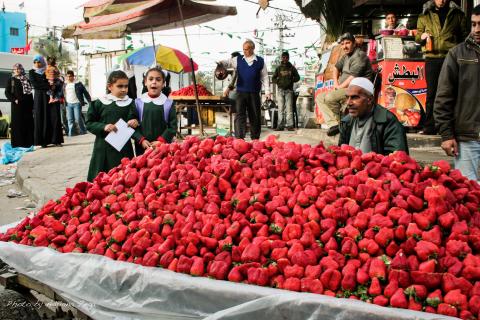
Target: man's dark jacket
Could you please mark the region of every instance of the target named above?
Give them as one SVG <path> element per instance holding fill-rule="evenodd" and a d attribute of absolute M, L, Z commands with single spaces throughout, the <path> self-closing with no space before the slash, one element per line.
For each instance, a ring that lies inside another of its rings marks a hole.
<path fill-rule="evenodd" d="M 434 106 L 434 116 L 436 124 L 443 141 L 455 138 L 459 141 L 476 141 L 480 140 L 480 106 L 478 98 L 480 87 L 480 45 L 476 43 L 469 37 L 466 41 L 462 43 L 450 50 L 444 62 L 438 84 L 437 93 Z"/>
<path fill-rule="evenodd" d="M 277 84 L 280 89 L 287 90 L 293 90 L 294 83 L 299 81 L 300 77 L 296 68 L 289 62 L 285 63 L 287 64 L 282 64 L 277 67 L 272 78 L 272 81 Z"/>
<path fill-rule="evenodd" d="M 79 101 L 80 105 L 81 106 L 85 105 L 85 99 L 87 100 L 87 103 L 91 103 L 91 97 L 89 93 L 81 81 L 76 81 L 74 87 L 76 96 Z M 65 85 L 67 84 L 66 82 Z"/>
<path fill-rule="evenodd" d="M 405 129 L 393 113 L 378 105 L 373 107 L 373 119 L 371 141 L 372 152 L 373 151 L 380 154 L 387 155 L 398 150 L 402 150 L 408 153 L 408 146 Z M 347 114 L 340 122 L 339 127 L 340 132 L 339 145 L 345 144 L 349 144 L 351 134 L 354 123 L 354 118 Z"/>

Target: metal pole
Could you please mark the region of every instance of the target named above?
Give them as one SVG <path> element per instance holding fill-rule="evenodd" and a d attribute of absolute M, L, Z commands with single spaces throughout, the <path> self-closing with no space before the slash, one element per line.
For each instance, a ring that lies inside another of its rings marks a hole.
<path fill-rule="evenodd" d="M 184 33 L 190 60 L 190 64 L 192 71 L 192 75 L 194 87 L 195 98 L 196 102 L 196 106 L 199 122 L 201 135 L 203 136 L 204 135 L 202 119 L 201 118 L 201 113 L 199 101 L 198 92 L 196 82 L 195 72 L 194 67 L 194 63 L 192 57 L 190 48 L 187 34 L 184 20 L 183 16 L 183 12 L 181 6 L 180 0 L 177 0 L 177 3 L 181 20 L 182 22 Z"/>
<path fill-rule="evenodd" d="M 155 65 L 157 64 L 156 61 L 156 46 L 155 44 L 154 33 L 152 25 L 150 28 L 151 28 L 152 43 L 153 47 L 153 53 Z"/>

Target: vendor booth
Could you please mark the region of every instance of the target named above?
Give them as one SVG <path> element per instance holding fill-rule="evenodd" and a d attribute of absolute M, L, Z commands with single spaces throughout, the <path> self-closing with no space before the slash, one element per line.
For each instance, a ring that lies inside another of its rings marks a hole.
<path fill-rule="evenodd" d="M 426 94 L 425 64 L 420 45 L 416 43 L 414 38 L 416 23 L 416 18 L 421 11 L 421 2 L 415 1 L 384 1 L 369 0 L 365 1 L 354 1 L 354 7 L 347 23 L 348 27 L 346 31 L 356 34 L 356 43 L 366 52 L 370 59 L 375 73 L 374 79 L 377 103 L 393 112 L 404 126 L 412 128 L 419 126 L 422 110 L 425 110 Z M 343 53 L 339 45 L 335 45 L 323 52 L 321 58 L 321 66 L 316 78 L 316 89 L 315 96 L 321 93 L 333 90 L 333 69 L 337 61 L 342 57 Z M 383 18 L 386 12 L 395 12 L 398 19 L 404 19 L 407 28 L 395 31 L 391 30 L 382 30 Z M 317 125 L 323 123 L 323 117 L 317 105 L 315 109 Z"/>

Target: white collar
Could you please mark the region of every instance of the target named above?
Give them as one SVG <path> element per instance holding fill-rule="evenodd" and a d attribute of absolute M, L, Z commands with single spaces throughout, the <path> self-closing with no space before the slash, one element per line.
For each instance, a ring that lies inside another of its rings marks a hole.
<path fill-rule="evenodd" d="M 162 92 L 158 97 L 154 98 L 150 97 L 147 92 L 144 92 L 140 98 L 144 103 L 148 103 L 152 102 L 156 105 L 163 105 L 167 99 L 167 98 Z"/>
<path fill-rule="evenodd" d="M 243 56 L 243 59 L 249 61 L 258 60 L 256 55 L 254 53 L 252 56 L 248 57 Z"/>
<path fill-rule="evenodd" d="M 102 97 L 99 99 L 103 104 L 108 105 L 114 102 L 120 107 L 124 107 L 129 105 L 132 101 L 132 99 L 127 96 L 129 95 L 127 95 L 122 99 L 111 94 L 107 94 L 106 96 Z"/>

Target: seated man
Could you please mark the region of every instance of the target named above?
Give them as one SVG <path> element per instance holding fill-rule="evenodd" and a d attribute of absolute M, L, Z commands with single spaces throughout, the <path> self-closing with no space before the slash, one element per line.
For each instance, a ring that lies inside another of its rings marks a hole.
<path fill-rule="evenodd" d="M 350 83 L 346 92 L 348 111 L 350 113 L 341 120 L 339 129 L 340 133 L 339 145 L 346 144 L 350 145 L 362 150 L 362 152 L 367 153 L 372 151 L 380 154 L 387 155 L 398 150 L 402 150 L 408 153 L 408 148 L 405 129 L 393 113 L 382 107 L 375 104 L 374 95 L 374 87 L 371 81 L 365 78 L 354 78 Z"/>
<path fill-rule="evenodd" d="M 336 64 L 333 73 L 334 87 L 333 91 L 326 92 L 318 95 L 316 99 L 317 104 L 324 117 L 326 125 L 329 127 L 327 135 L 332 136 L 338 134 L 338 125 L 343 112 L 342 107 L 345 101 L 345 97 L 346 89 L 354 77 L 365 77 L 371 79 L 373 75 L 373 72 L 369 58 L 360 48 L 355 45 L 355 38 L 350 33 L 346 33 L 340 37 L 339 41 L 345 54 Z"/>

